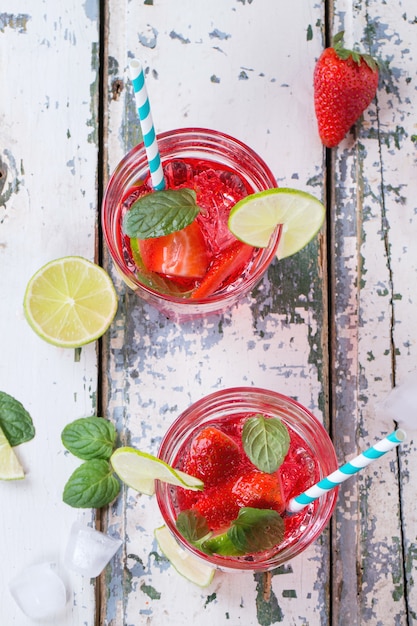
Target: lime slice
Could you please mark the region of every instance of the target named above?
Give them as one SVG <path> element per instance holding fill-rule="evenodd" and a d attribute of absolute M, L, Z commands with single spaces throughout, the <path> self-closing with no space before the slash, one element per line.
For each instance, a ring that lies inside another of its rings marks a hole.
<path fill-rule="evenodd" d="M 47 342 L 66 348 L 76 348 L 96 340 L 104 334 L 112 322 L 117 310 L 117 297 L 112 281 L 103 268 L 81 257 L 67 256 L 50 262 L 38 270 L 29 281 L 24 298 L 24 309 L 27 320 L 34 331 Z"/>
<path fill-rule="evenodd" d="M 282 230 L 280 242 L 277 251 L 277 258 L 282 259 L 294 254 L 303 248 L 313 239 L 320 229 L 324 221 L 325 215 L 325 209 L 322 203 L 309 193 L 289 188 L 275 188 L 250 195 L 239 201 L 231 210 L 228 223 L 230 231 L 239 239 L 246 243 L 255 247 L 263 248 L 267 246 L 273 232 L 278 225 L 282 223 Z"/>
<path fill-rule="evenodd" d="M 179 545 L 167 527 L 165 525 L 156 529 L 154 533 L 160 549 L 179 574 L 200 587 L 206 587 L 212 582 L 216 568 L 205 563 L 201 560 L 188 552 Z"/>
<path fill-rule="evenodd" d="M 191 490 L 203 490 L 203 482 L 199 479 L 189 475 L 179 470 L 176 470 L 157 457 L 130 447 L 122 447 L 115 450 L 111 457 L 111 463 L 115 472 L 124 483 L 136 490 L 147 495 L 153 495 L 155 491 L 154 481 L 157 479 L 170 484 L 187 488 Z"/>
<path fill-rule="evenodd" d="M 0 429 L 0 480 L 15 480 L 24 478 L 24 471 L 14 451 L 1 428 Z"/>

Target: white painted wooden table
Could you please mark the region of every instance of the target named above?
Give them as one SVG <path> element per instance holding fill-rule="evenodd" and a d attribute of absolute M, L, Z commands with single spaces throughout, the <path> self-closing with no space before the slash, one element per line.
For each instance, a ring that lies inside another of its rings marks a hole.
<path fill-rule="evenodd" d="M 417 461 L 415 435 L 412 431 L 405 446 L 344 485 L 332 523 L 320 540 L 305 553 L 268 576 L 260 574 L 217 575 L 209 588 L 201 590 L 177 575 L 159 553 L 152 532 L 162 522 L 154 501 L 126 490 L 109 509 L 98 512 L 73 510 L 62 502 L 62 488 L 78 461 L 65 452 L 59 437 L 64 426 L 75 418 L 101 413 L 116 424 L 121 440 L 155 453 L 165 429 L 182 410 L 208 392 L 234 385 L 258 385 L 289 394 L 311 409 L 327 425 L 342 463 L 394 427 L 377 413 L 377 404 L 417 366 L 416 317 L 417 289 L 417 15 L 414 1 L 352 3 L 346 0 L 323 3 L 260 0 L 104 1 L 100 12 L 98 0 L 1 1 L 0 10 L 0 292 L 0 389 L 18 398 L 33 416 L 37 437 L 16 450 L 28 474 L 23 482 L 0 484 L 0 625 L 27 626 L 31 623 L 19 610 L 8 592 L 8 581 L 26 566 L 45 560 L 54 561 L 68 588 L 67 612 L 46 623 L 67 626 L 217 625 L 406 626 L 417 623 L 416 561 L 417 557 Z M 177 327 L 144 304 L 119 282 L 103 248 L 98 221 L 100 198 L 108 176 L 124 153 L 141 139 L 127 69 L 130 56 L 141 58 L 148 72 L 148 88 L 157 132 L 192 125 L 222 130 L 250 144 L 270 164 L 279 184 L 308 190 L 327 202 L 328 220 L 322 235 L 299 254 L 273 266 L 251 297 L 227 314 Z M 100 262 L 112 273 L 121 300 L 117 318 L 102 342 L 76 352 L 52 347 L 33 334 L 23 317 L 22 301 L 26 283 L 35 270 L 51 259 L 75 253 Z M 364 119 L 337 149 L 326 154 L 317 136 L 313 106 L 312 79 L 314 64 L 329 37 L 344 28 L 346 44 L 358 42 L 382 62 L 380 88 Z M 70 525 L 78 518 L 122 537 L 125 544 L 98 581 L 90 581 L 66 570 L 62 559 Z"/>

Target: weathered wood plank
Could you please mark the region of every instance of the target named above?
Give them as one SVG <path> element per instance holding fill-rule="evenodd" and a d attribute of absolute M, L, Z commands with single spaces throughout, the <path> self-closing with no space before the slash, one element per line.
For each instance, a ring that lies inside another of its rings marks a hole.
<path fill-rule="evenodd" d="M 95 252 L 97 142 L 97 88 L 98 2 L 46 1 L 39 3 L 15 0 L 5 12 L 0 12 L 0 89 L 0 157 L 3 163 L 0 194 L 0 347 L 0 388 L 19 399 L 31 414 L 36 428 L 36 439 L 19 447 L 17 453 L 27 473 L 24 482 L 0 484 L 1 513 L 0 530 L 2 541 L 0 568 L 1 623 L 25 626 L 34 623 L 22 614 L 7 590 L 8 582 L 24 567 L 47 560 L 55 562 L 67 585 L 69 602 L 65 613 L 56 617 L 55 623 L 65 626 L 72 624 L 92 624 L 94 620 L 94 590 L 89 580 L 70 573 L 63 566 L 64 549 L 71 524 L 81 514 L 62 503 L 62 489 L 77 461 L 64 453 L 59 435 L 67 421 L 95 413 L 97 385 L 96 349 L 94 345 L 83 348 L 78 359 L 73 350 L 61 350 L 45 343 L 32 332 L 23 317 L 22 302 L 26 284 L 32 274 L 47 261 L 68 254 L 77 254 L 93 259 Z M 86 520 L 93 514 L 87 511 Z"/>
<path fill-rule="evenodd" d="M 385 4 L 370 2 L 355 4 L 352 12 L 350 3 L 335 2 L 334 33 L 345 28 L 347 45 L 358 42 L 381 60 L 381 80 L 377 98 L 357 127 L 357 136 L 346 138 L 334 155 L 334 238 L 335 376 L 334 399 L 335 421 L 334 437 L 340 456 L 348 458 L 393 429 L 394 424 L 378 413 L 377 406 L 404 373 L 415 368 L 416 358 L 411 318 L 415 298 L 416 254 L 413 242 L 416 229 L 416 173 L 412 90 L 415 94 L 415 72 L 412 68 L 415 36 L 415 13 L 409 2 Z M 408 467 L 415 465 L 410 451 L 416 448 L 412 440 L 400 452 L 401 464 L 394 453 L 342 488 L 335 520 L 336 525 L 334 607 L 334 624 L 412 624 L 415 602 L 411 579 L 415 556 L 416 524 L 411 508 L 414 497 L 408 478 Z M 404 578 L 402 550 L 408 553 L 407 585 Z M 406 465 L 407 472 L 399 481 L 399 471 Z"/>
<path fill-rule="evenodd" d="M 245 3 L 229 0 L 216 3 L 169 2 L 135 5 L 114 0 L 109 5 L 109 94 L 120 93 L 120 85 L 125 86 L 120 97 L 109 101 L 109 170 L 113 169 L 123 154 L 138 140 L 138 125 L 127 69 L 129 56 L 140 57 L 148 73 L 148 90 L 157 132 L 183 126 L 210 126 L 234 135 L 255 148 L 271 166 L 280 184 L 308 189 L 321 198 L 323 178 L 322 149 L 315 131 L 311 78 L 315 60 L 322 46 L 321 25 L 323 7 L 297 4 L 289 10 L 286 2 Z M 296 397 L 320 417 L 326 413 L 323 379 L 326 359 L 322 352 L 327 330 L 323 323 L 326 296 L 319 261 L 319 245 L 317 241 L 296 258 L 272 266 L 267 277 L 251 297 L 229 313 L 206 320 L 177 326 L 166 320 L 118 283 L 122 298 L 119 316 L 109 336 L 109 386 L 108 416 L 116 422 L 122 440 L 155 453 L 164 431 L 177 415 L 192 402 L 215 389 L 242 384 L 269 387 Z M 111 573 L 107 607 L 103 609 L 102 624 L 157 623 L 181 624 L 197 618 L 199 624 L 270 624 L 280 621 L 290 624 L 328 624 L 328 536 L 285 568 L 274 573 L 269 592 L 263 576 L 220 574 L 207 590 L 200 590 L 178 576 L 160 556 L 153 538 L 153 529 L 162 522 L 154 502 L 128 490 L 109 514 L 108 523 L 121 531 L 126 541 L 125 560 L 116 565 Z"/>

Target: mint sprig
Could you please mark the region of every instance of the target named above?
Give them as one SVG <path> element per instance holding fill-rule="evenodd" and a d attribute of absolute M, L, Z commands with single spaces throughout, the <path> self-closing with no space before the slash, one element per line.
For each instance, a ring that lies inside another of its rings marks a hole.
<path fill-rule="evenodd" d="M 62 431 L 61 438 L 64 445 L 70 452 L 79 458 L 86 460 L 97 458 L 102 459 L 109 459 L 114 448 L 116 437 L 116 431 L 113 424 L 101 417 L 92 416 L 85 418 L 80 418 L 67 425 Z"/>
<path fill-rule="evenodd" d="M 164 236 L 180 230 L 192 223 L 199 213 L 199 208 L 196 203 L 196 196 L 195 191 L 187 188 L 172 190 L 155 191 L 139 198 L 131 207 L 123 219 L 122 230 L 128 237 L 133 238 L 145 239 Z"/>
<path fill-rule="evenodd" d="M 268 509 L 260 509 L 249 507 L 244 507 L 239 510 L 238 516 L 231 524 L 230 528 L 224 533 L 214 536 L 209 532 L 205 518 L 191 510 L 181 512 L 177 519 L 176 525 L 184 538 L 203 552 L 210 555 L 215 554 L 226 556 L 242 556 L 267 550 L 282 542 L 285 530 L 284 520 L 276 511 Z"/>
<path fill-rule="evenodd" d="M 9 443 L 13 447 L 19 445 L 32 439 L 35 435 L 35 430 L 31 416 L 21 403 L 12 396 L 0 390 L 0 426 L 4 433 Z"/>
<path fill-rule="evenodd" d="M 242 432 L 242 441 L 244 450 L 254 465 L 263 472 L 272 473 L 276 471 L 283 462 L 288 451 L 290 443 L 290 437 L 287 428 L 283 422 L 277 418 L 265 418 L 263 415 L 259 414 L 255 416 L 247 419 L 244 424 Z"/>
<path fill-rule="evenodd" d="M 72 473 L 64 488 L 63 497 L 63 501 L 70 506 L 78 508 L 100 508 L 112 502 L 119 492 L 120 488 L 120 483 L 115 477 L 109 462 L 103 459 L 94 459 L 86 461 Z"/>
<path fill-rule="evenodd" d="M 86 461 L 75 469 L 64 486 L 63 495 L 63 501 L 70 506 L 77 508 L 100 508 L 112 502 L 120 492 L 120 482 L 115 476 L 109 460 L 115 446 L 116 432 L 112 424 L 101 417 L 93 416 L 75 420 L 66 426 L 62 431 L 61 438 L 64 445 L 71 453 Z"/>

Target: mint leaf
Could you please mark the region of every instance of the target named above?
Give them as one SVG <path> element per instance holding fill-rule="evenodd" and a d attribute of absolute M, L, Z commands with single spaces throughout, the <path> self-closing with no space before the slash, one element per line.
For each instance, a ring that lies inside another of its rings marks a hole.
<path fill-rule="evenodd" d="M 78 419 L 72 422 L 65 427 L 62 432 L 61 437 L 63 445 L 73 454 L 79 458 L 89 460 L 94 458 L 101 459 L 109 459 L 112 453 L 115 444 L 116 436 L 116 431 L 113 425 L 102 417 L 91 416 L 91 417 Z"/>
<path fill-rule="evenodd" d="M 241 556 L 267 550 L 282 542 L 285 530 L 284 520 L 276 511 L 268 509 L 258 509 L 250 507 L 244 507 L 240 509 L 237 519 L 233 521 L 231 526 L 227 532 L 208 539 L 201 544 L 201 549 L 209 554 L 215 553 L 220 555 L 229 556 Z"/>
<path fill-rule="evenodd" d="M 183 229 L 194 221 L 199 212 L 197 204 L 195 191 L 187 188 L 182 188 L 175 190 L 169 190 L 155 191 L 139 198 L 131 207 L 124 217 L 122 228 L 123 232 L 131 238 L 145 239 L 164 236 Z"/>
<path fill-rule="evenodd" d="M 85 462 L 75 470 L 68 480 L 64 488 L 63 497 L 63 501 L 70 506 L 77 508 L 100 508 L 112 502 L 118 494 L 120 489 L 120 484 L 113 474 L 112 469 L 108 461 L 101 459 L 94 459 Z"/>
<path fill-rule="evenodd" d="M 178 516 L 176 522 L 177 529 L 183 536 L 186 540 L 195 545 L 199 543 L 203 539 L 207 538 L 207 536 L 211 534 L 204 516 L 192 510 L 184 510 Z"/>
<path fill-rule="evenodd" d="M 258 509 L 249 507 L 245 507 L 239 510 L 238 519 L 232 522 L 232 526 L 227 533 L 234 546 L 243 553 L 252 553 L 267 550 L 282 542 L 285 530 L 284 520 L 276 511 L 268 509 Z"/>
<path fill-rule="evenodd" d="M 35 430 L 31 416 L 19 401 L 7 393 L 0 391 L 0 426 L 9 442 L 12 447 L 31 440 L 35 435 Z"/>
<path fill-rule="evenodd" d="M 290 438 L 287 428 L 283 422 L 277 418 L 265 418 L 263 415 L 259 414 L 254 417 L 248 418 L 244 424 L 242 432 L 242 441 L 244 450 L 254 465 L 259 469 L 267 473 L 271 473 L 275 472 L 284 460 L 289 448 L 290 442 Z"/>

